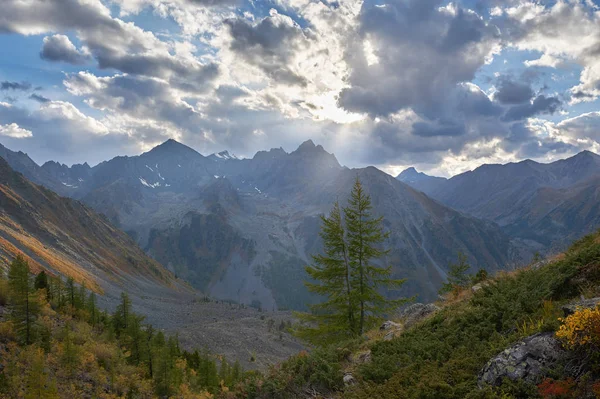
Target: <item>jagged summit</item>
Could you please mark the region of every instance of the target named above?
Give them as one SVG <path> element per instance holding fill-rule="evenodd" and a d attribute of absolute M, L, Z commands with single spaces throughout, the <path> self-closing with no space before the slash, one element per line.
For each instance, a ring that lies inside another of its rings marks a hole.
<path fill-rule="evenodd" d="M 234 154 L 229 153 L 229 151 L 225 150 L 218 153 L 213 153 L 207 157 L 215 161 L 232 160 L 239 160 L 239 158 Z"/>

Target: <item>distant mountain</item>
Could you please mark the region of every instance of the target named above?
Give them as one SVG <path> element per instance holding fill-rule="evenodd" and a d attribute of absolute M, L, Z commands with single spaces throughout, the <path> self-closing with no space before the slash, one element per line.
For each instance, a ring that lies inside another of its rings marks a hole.
<path fill-rule="evenodd" d="M 440 186 L 444 184 L 447 180 L 446 178 L 431 176 L 421 172 L 419 172 L 413 167 L 409 167 L 402 172 L 395 178 L 400 181 L 407 184 L 416 189 L 425 193 L 430 192 L 436 189 Z"/>
<path fill-rule="evenodd" d="M 518 163 L 483 165 L 474 170 L 453 177 L 442 184 L 424 186 L 417 183 L 414 187 L 420 189 L 430 196 L 453 208 L 477 217 L 494 221 L 504 228 L 511 236 L 525 240 L 530 244 L 541 249 L 579 237 L 599 227 L 600 212 L 595 194 L 599 188 L 600 166 L 600 156 L 588 151 L 584 151 L 572 157 L 547 164 L 526 160 Z"/>
<path fill-rule="evenodd" d="M 43 185 L 48 188 L 62 195 L 67 195 L 70 193 L 75 192 L 52 175 L 52 173 L 36 164 L 28 155 L 20 151 L 16 152 L 9 150 L 0 143 L 0 157 L 4 159 L 14 170 L 24 175 L 29 180 L 34 183 Z"/>
<path fill-rule="evenodd" d="M 231 160 L 235 160 L 239 159 L 238 157 L 233 154 L 231 154 L 227 151 L 224 151 L 210 155 L 206 158 L 216 161 Z"/>
<path fill-rule="evenodd" d="M 114 295 L 125 289 L 132 292 L 148 290 L 158 291 L 163 290 L 170 291 L 180 286 L 171 273 L 167 271 L 157 262 L 149 258 L 133 240 L 124 233 L 112 226 L 105 217 L 98 214 L 78 201 L 61 197 L 49 189 L 33 184 L 21 174 L 12 170 L 4 159 L 0 157 L 0 259 L 5 266 L 19 253 L 24 254 L 35 271 L 44 269 L 50 272 L 72 277 L 79 283 L 86 283 L 87 287 L 104 292 L 110 291 Z"/>
<path fill-rule="evenodd" d="M 375 168 L 351 169 L 341 166 L 334 155 L 309 140 L 290 153 L 280 149 L 259 152 L 251 159 L 237 159 L 227 153 L 206 157 L 175 141 L 170 140 L 148 152 L 134 157 L 117 157 L 93 167 L 71 194 L 105 215 L 135 239 L 152 257 L 197 288 L 216 297 L 261 305 L 265 308 L 301 308 L 312 299 L 301 282 L 306 278 L 304 267 L 321 248 L 319 237 L 320 215 L 329 212 L 334 201 L 345 202 L 357 175 L 373 198 L 374 212 L 385 217 L 386 229 L 392 232 L 388 243 L 392 251 L 386 262 L 393 265 L 396 276 L 409 278 L 403 292 L 389 295 L 420 295 L 422 300 L 432 300 L 445 276 L 448 263 L 456 259 L 458 250 L 466 253 L 474 268 L 498 269 L 519 259 L 520 251 L 496 225 L 467 216 L 446 207 Z M 69 176 L 63 183 L 79 181 L 80 176 L 48 163 L 43 169 L 54 178 Z M 60 173 L 49 173 L 56 168 Z"/>

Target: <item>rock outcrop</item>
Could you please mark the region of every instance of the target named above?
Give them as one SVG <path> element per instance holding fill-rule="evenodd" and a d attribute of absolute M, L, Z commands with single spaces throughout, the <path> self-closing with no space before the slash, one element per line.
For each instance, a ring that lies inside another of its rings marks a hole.
<path fill-rule="evenodd" d="M 547 370 L 561 360 L 566 358 L 567 353 L 562 347 L 559 341 L 554 337 L 552 333 L 540 333 L 532 336 L 528 337 L 500 353 L 489 361 L 479 374 L 478 383 L 480 387 L 486 384 L 495 385 L 500 385 L 503 379 L 506 378 L 513 380 L 523 380 L 530 383 L 537 383 L 545 374 Z"/>
<path fill-rule="evenodd" d="M 565 317 L 569 316 L 579 309 L 586 308 L 591 308 L 589 309 L 595 308 L 600 305 L 600 296 L 595 298 L 587 299 L 582 299 L 581 301 L 565 305 L 562 307 Z"/>
<path fill-rule="evenodd" d="M 411 305 L 406 308 L 401 312 L 400 316 L 404 321 L 404 328 L 408 328 L 423 320 L 428 316 L 438 311 L 440 308 L 434 304 L 414 303 L 416 304 Z"/>

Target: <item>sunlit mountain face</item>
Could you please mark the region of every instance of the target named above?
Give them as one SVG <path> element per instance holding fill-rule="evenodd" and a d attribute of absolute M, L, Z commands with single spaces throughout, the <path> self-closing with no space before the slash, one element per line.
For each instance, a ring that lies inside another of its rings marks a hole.
<path fill-rule="evenodd" d="M 353 167 L 373 165 L 395 176 L 409 165 L 432 175 L 452 176 L 486 163 L 516 162 L 528 158 L 547 163 L 585 150 L 600 151 L 600 9 L 598 0 L 529 1 L 525 0 L 337 0 L 2 0 L 0 28 L 0 141 L 10 149 L 26 151 L 39 165 L 51 159 L 63 163 L 95 163 L 123 154 L 138 154 L 172 138 L 205 154 L 251 158 L 258 150 L 275 147 L 290 151 L 309 138 L 335 153 L 341 164 Z"/>

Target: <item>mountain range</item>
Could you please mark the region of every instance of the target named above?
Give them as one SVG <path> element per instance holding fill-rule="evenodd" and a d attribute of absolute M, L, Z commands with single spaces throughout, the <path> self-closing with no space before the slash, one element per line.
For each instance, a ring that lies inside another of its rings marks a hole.
<path fill-rule="evenodd" d="M 570 158 L 546 164 L 528 160 L 516 163 L 483 165 L 474 170 L 460 174 L 449 179 L 428 176 L 411 168 L 400 174 L 397 179 L 406 183 L 448 206 L 476 217 L 496 222 L 509 235 L 538 250 L 561 249 L 572 240 L 592 231 L 600 226 L 600 156 L 589 151 L 584 151 Z"/>
<path fill-rule="evenodd" d="M 386 230 L 391 233 L 387 245 L 392 251 L 384 262 L 393 266 L 394 275 L 409 279 L 400 292 L 388 293 L 393 296 L 418 294 L 422 301 L 434 300 L 447 272 L 449 263 L 455 261 L 459 250 L 467 255 L 473 271 L 482 268 L 493 271 L 527 261 L 540 243 L 517 234 L 497 220 L 443 201 L 436 193 L 453 179 L 433 178 L 412 170 L 404 171 L 401 181 L 373 167 L 350 169 L 339 164 L 335 156 L 309 140 L 290 153 L 280 148 L 259 152 L 251 159 L 240 159 L 226 152 L 205 156 L 175 140 L 169 140 L 142 155 L 117 157 L 92 167 L 86 164 L 68 167 L 51 161 L 39 166 L 24 154 L 0 148 L 8 162 L 30 179 L 63 195 L 77 199 L 102 214 L 124 231 L 152 257 L 170 271 L 203 292 L 217 298 L 242 302 L 266 308 L 286 308 L 301 309 L 313 300 L 302 284 L 305 278 L 304 267 L 322 247 L 318 235 L 321 215 L 329 211 L 337 199 L 344 205 L 355 178 L 359 177 L 373 201 L 374 213 L 384 217 Z M 583 219 L 593 210 L 568 208 L 563 211 L 580 214 Z M 585 184 L 579 191 L 579 197 L 587 196 L 589 187 Z M 547 240 L 551 241 L 554 231 L 548 226 Z M 565 198 L 575 192 L 561 193 Z M 486 201 L 482 194 L 477 200 Z"/>

